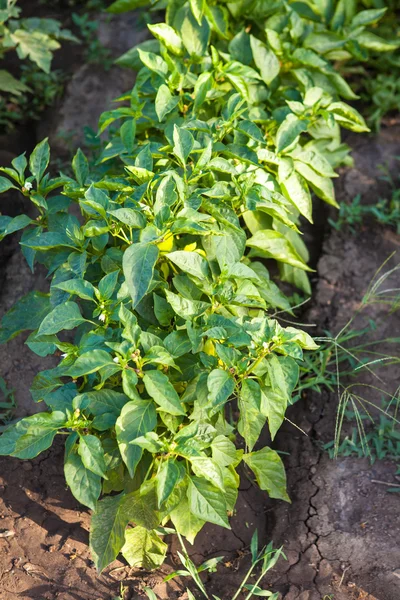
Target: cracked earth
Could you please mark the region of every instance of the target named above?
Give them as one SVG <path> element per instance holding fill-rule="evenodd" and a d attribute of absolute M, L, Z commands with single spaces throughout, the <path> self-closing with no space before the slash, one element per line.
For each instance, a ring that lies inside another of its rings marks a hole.
<path fill-rule="evenodd" d="M 270 501 L 243 473 L 241 489 L 231 531 L 210 526 L 201 531 L 189 552 L 196 563 L 213 556 L 226 556 L 217 573 L 204 575 L 210 594 L 219 595 L 224 600 L 230 599 L 248 569 L 250 539 L 256 527 L 263 543 L 273 540 L 275 547 L 283 545 L 288 561 L 281 560 L 265 580 L 264 587 L 280 592 L 282 600 L 400 600 L 400 539 L 399 495 L 387 491 L 388 487 L 399 484 L 397 465 L 389 460 L 375 462 L 372 466 L 367 459 L 350 458 L 330 460 L 321 445 L 333 439 L 338 399 L 326 390 L 319 394 L 311 392 L 289 410 L 288 418 L 276 440 L 276 447 L 284 452 L 291 505 Z M 0 600 L 110 600 L 119 593 L 121 582 L 126 589 L 126 600 L 144 599 L 143 585 L 151 586 L 161 600 L 186 600 L 185 582 L 180 580 L 163 583 L 163 577 L 178 566 L 176 543 L 172 541 L 168 559 L 162 571 L 152 574 L 130 569 L 117 560 L 99 577 L 94 570 L 87 547 L 90 515 L 74 499 L 66 488 L 62 469 L 63 448 L 57 445 L 34 461 L 23 462 L 8 458 L 0 458 Z M 384 268 L 389 268 L 399 262 L 400 238 L 372 223 L 353 236 L 330 232 L 321 239 L 312 306 L 304 317 L 317 334 L 327 330 L 336 335 L 358 307 L 374 273 L 393 252 L 397 251 Z M 377 139 L 365 138 L 354 150 L 355 168 L 345 171 L 339 181 L 339 198 L 352 198 L 357 191 L 363 194 L 363 200 L 373 202 L 385 191 L 379 180 L 378 164 L 393 161 L 392 157 L 400 154 L 400 127 L 385 128 Z M 30 401 L 29 386 L 36 371 L 44 366 L 42 360 L 31 353 L 19 337 L 0 348 L 1 373 L 16 392 L 19 415 L 30 414 L 38 408 Z M 0 263 L 1 277 L 0 304 L 2 313 L 19 297 L 35 287 L 47 288 L 43 274 L 32 276 L 17 252 L 15 240 L 4 247 Z M 363 327 L 366 319 L 373 318 L 377 324 L 375 340 L 399 334 L 400 311 L 390 314 L 378 304 L 354 322 L 354 327 Z M 379 372 L 388 391 L 398 389 L 399 366 L 392 365 Z M 374 383 L 369 373 L 362 373 L 359 381 L 361 385 Z M 370 390 L 368 400 L 380 403 Z M 260 444 L 270 443 L 267 434 Z M 394 352 L 383 344 L 380 350 Z M 392 285 L 399 287 L 398 277 Z"/>

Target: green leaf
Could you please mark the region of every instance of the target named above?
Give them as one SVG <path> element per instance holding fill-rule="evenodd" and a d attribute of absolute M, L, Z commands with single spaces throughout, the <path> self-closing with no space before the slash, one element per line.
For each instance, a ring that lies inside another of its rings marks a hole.
<path fill-rule="evenodd" d="M 206 4 L 207 12 L 206 10 L 206 15 L 211 24 L 214 31 L 220 36 L 226 39 L 230 39 L 229 32 L 229 14 L 225 7 L 217 6 L 219 5 L 209 6 Z"/>
<path fill-rule="evenodd" d="M 45 317 L 49 312 L 51 307 L 50 302 L 49 295 L 34 291 L 28 294 L 15 303 L 13 307 L 4 315 L 1 321 L 0 338 L 0 343 L 3 343 L 13 338 L 24 330 L 34 330 L 38 328 Z"/>
<path fill-rule="evenodd" d="M 120 134 L 121 140 L 124 145 L 126 150 L 130 153 L 133 153 L 135 145 L 136 127 L 136 123 L 135 119 L 125 119 L 124 123 L 121 126 L 120 130 Z"/>
<path fill-rule="evenodd" d="M 49 73 L 53 54 L 53 51 L 60 47 L 59 43 L 44 32 L 38 30 L 28 31 L 25 29 L 15 29 L 10 35 L 12 42 L 17 45 L 17 53 L 20 59 L 24 59 L 28 57 L 39 66 L 38 67 L 47 73 Z"/>
<path fill-rule="evenodd" d="M 89 170 L 88 161 L 86 157 L 79 147 L 72 161 L 72 167 L 76 178 L 80 186 L 83 186 L 85 183 L 89 174 Z"/>
<path fill-rule="evenodd" d="M 17 189 L 16 186 L 14 186 L 10 180 L 4 177 L 0 176 L 0 193 L 3 193 L 9 190 L 10 189 Z"/>
<path fill-rule="evenodd" d="M 1 69 L 0 72 L 0 89 L 1 91 L 10 93 L 14 95 L 20 95 L 24 92 L 30 91 L 28 86 L 13 77 L 8 71 Z"/>
<path fill-rule="evenodd" d="M 166 543 L 162 541 L 155 531 L 151 531 L 139 526 L 127 530 L 125 538 L 125 543 L 121 551 L 128 564 L 132 567 L 141 567 L 148 570 L 153 570 L 159 568 L 163 563 L 165 559 L 166 553 L 168 547 Z"/>
<path fill-rule="evenodd" d="M 198 477 L 202 477 L 208 481 L 224 493 L 225 491 L 224 484 L 223 473 L 219 465 L 214 462 L 211 458 L 204 456 L 191 456 L 190 461 L 194 474 Z"/>
<path fill-rule="evenodd" d="M 291 502 L 286 491 L 286 476 L 284 467 L 282 461 L 277 452 L 266 446 L 262 450 L 243 455 L 243 459 L 255 474 L 258 483 L 261 489 L 267 491 L 270 497 Z"/>
<path fill-rule="evenodd" d="M 174 125 L 173 138 L 174 144 L 173 151 L 175 155 L 181 162 L 182 166 L 186 168 L 186 163 L 188 158 L 190 154 L 193 149 L 194 143 L 194 139 L 191 133 L 187 130 Z"/>
<path fill-rule="evenodd" d="M 145 373 L 143 380 L 147 392 L 162 409 L 164 411 L 173 415 L 185 415 L 185 412 L 178 395 L 168 378 L 165 374 L 158 370 L 152 370 Z"/>
<path fill-rule="evenodd" d="M 48 166 L 50 158 L 50 148 L 48 142 L 48 138 L 46 138 L 36 146 L 30 157 L 29 164 L 31 173 L 36 179 L 38 185 L 44 174 Z"/>
<path fill-rule="evenodd" d="M 182 251 L 176 251 L 171 253 L 167 254 L 167 258 L 180 268 L 183 271 L 200 279 L 207 278 L 209 275 L 209 268 L 207 260 L 197 253 L 196 252 Z"/>
<path fill-rule="evenodd" d="M 164 84 L 159 87 L 155 101 L 155 108 L 159 121 L 162 122 L 166 115 L 176 108 L 179 103 L 179 96 L 173 96 L 170 91 L 167 85 Z"/>
<path fill-rule="evenodd" d="M 21 241 L 21 246 L 33 249 L 34 250 L 44 251 L 56 248 L 62 246 L 69 248 L 76 249 L 76 245 L 71 240 L 68 236 L 62 233 L 52 232 L 45 232 L 35 236 L 30 237 L 26 240 Z"/>
<path fill-rule="evenodd" d="M 220 491 L 210 483 L 203 478 L 197 477 L 191 477 L 188 490 L 188 496 L 190 511 L 199 519 L 230 529 L 229 521 L 228 521 L 226 504 L 223 492 Z"/>
<path fill-rule="evenodd" d="M 81 457 L 75 452 L 71 452 L 66 458 L 64 466 L 64 473 L 67 485 L 69 486 L 71 492 L 78 501 L 95 511 L 97 501 L 101 492 L 101 477 L 84 467 Z"/>
<path fill-rule="evenodd" d="M 341 126 L 356 132 L 365 132 L 369 131 L 364 119 L 356 109 L 343 102 L 334 102 L 328 106 L 328 111 L 334 114 L 335 120 L 339 122 Z"/>
<path fill-rule="evenodd" d="M 76 402 L 80 405 L 81 403 L 88 406 L 88 409 L 93 416 L 100 416 L 106 413 L 111 413 L 118 417 L 124 405 L 129 401 L 126 395 L 116 391 L 108 389 L 101 389 L 101 390 L 84 393 L 76 397 Z"/>
<path fill-rule="evenodd" d="M 125 509 L 123 493 L 116 496 L 109 496 L 97 503 L 96 508 L 91 520 L 90 541 L 90 545 L 91 551 L 96 567 L 100 572 L 114 560 L 117 556 L 124 544 L 125 538 L 125 528 L 129 521 L 129 516 Z"/>
<path fill-rule="evenodd" d="M 260 40 L 251 35 L 250 36 L 250 42 L 253 55 L 254 61 L 260 71 L 263 81 L 269 86 L 279 73 L 280 69 L 280 64 L 278 59 L 274 52 L 266 47 Z"/>
<path fill-rule="evenodd" d="M 121 222 L 135 229 L 143 229 L 146 225 L 146 219 L 144 215 L 138 211 L 131 208 L 120 208 L 118 209 L 110 210 L 106 211 Z"/>
<path fill-rule="evenodd" d="M 8 217 L 4 217 L 0 216 L 0 241 L 6 236 L 11 234 L 24 228 L 28 225 L 32 223 L 31 219 L 26 215 L 21 214 L 14 218 Z"/>
<path fill-rule="evenodd" d="M 259 385 L 255 380 L 249 379 L 244 379 L 239 397 L 239 405 L 240 415 L 238 423 L 238 431 L 245 441 L 250 452 L 258 440 L 266 421 L 265 417 L 261 412 L 261 390 Z"/>
<path fill-rule="evenodd" d="M 235 445 L 229 438 L 224 435 L 218 435 L 213 439 L 211 446 L 213 461 L 217 464 L 221 466 L 228 466 L 237 462 L 237 453 Z"/>
<path fill-rule="evenodd" d="M 174 27 L 176 31 L 179 31 L 184 45 L 189 54 L 195 59 L 198 59 L 204 56 L 206 52 L 210 37 L 210 27 L 204 15 L 199 25 L 189 6 L 186 4 L 177 11 L 174 21 Z"/>
<path fill-rule="evenodd" d="M 51 335 L 63 330 L 70 330 L 87 321 L 81 315 L 78 305 L 73 302 L 66 302 L 55 307 L 43 320 L 39 328 L 38 335 Z"/>
<path fill-rule="evenodd" d="M 155 54 L 151 52 L 147 52 L 139 48 L 138 51 L 140 59 L 145 66 L 150 70 L 156 73 L 160 77 L 164 80 L 168 74 L 168 66 L 162 57 Z"/>
<path fill-rule="evenodd" d="M 202 18 L 204 13 L 205 5 L 205 0 L 189 0 L 189 4 L 192 12 L 198 23 L 201 27 L 202 22 Z"/>
<path fill-rule="evenodd" d="M 57 349 L 56 344 L 57 340 L 56 336 L 45 336 L 37 337 L 34 331 L 27 339 L 25 343 L 31 350 L 39 356 L 44 357 L 54 353 Z"/>
<path fill-rule="evenodd" d="M 145 6 L 148 4 L 148 0 L 116 0 L 107 8 L 107 12 L 118 14 L 126 12 L 140 8 Z"/>
<path fill-rule="evenodd" d="M 156 245 L 148 243 L 133 244 L 124 252 L 123 259 L 123 270 L 127 286 L 132 299 L 132 307 L 136 308 L 137 304 L 143 299 L 149 289 L 153 277 L 154 267 L 158 259 L 159 251 Z"/>
<path fill-rule="evenodd" d="M 297 172 L 309 183 L 316 195 L 325 201 L 329 204 L 338 208 L 338 205 L 335 199 L 335 193 L 333 184 L 331 179 L 320 175 L 309 166 L 301 162 L 294 161 L 294 166 Z"/>
<path fill-rule="evenodd" d="M 307 130 L 308 125 L 308 121 L 300 119 L 291 113 L 289 113 L 278 129 L 276 136 L 276 150 L 278 154 L 293 147 L 297 143 L 301 133 Z"/>
<path fill-rule="evenodd" d="M 207 97 L 207 93 L 211 90 L 213 82 L 212 73 L 204 72 L 199 75 L 194 88 L 194 94 L 195 98 L 194 103 L 194 111 L 196 111 L 205 101 Z M 197 164 L 197 168 L 200 168 L 208 163 L 211 157 L 212 145 L 211 139 L 200 157 Z"/>
<path fill-rule="evenodd" d="M 102 477 L 107 479 L 106 472 L 107 469 L 104 458 L 104 451 L 100 439 L 93 435 L 81 435 L 78 450 L 79 454 L 85 467 L 92 472 Z"/>
<path fill-rule="evenodd" d="M 96 372 L 106 366 L 112 366 L 116 367 L 118 366 L 114 363 L 110 354 L 104 350 L 94 349 L 79 356 L 73 365 L 68 369 L 67 374 L 71 377 L 76 378 Z"/>
<path fill-rule="evenodd" d="M 156 38 L 165 45 L 166 48 L 171 52 L 179 56 L 183 53 L 183 46 L 181 38 L 171 26 L 165 23 L 160 23 L 156 24 L 147 24 L 148 28 L 154 36 Z"/>
<path fill-rule="evenodd" d="M 167 300 L 172 307 L 176 314 L 184 318 L 185 319 L 189 319 L 197 317 L 204 313 L 207 309 L 211 308 L 211 304 L 202 301 L 190 300 L 167 290 L 166 289 L 166 294 Z"/>
<path fill-rule="evenodd" d="M 288 402 L 288 398 L 283 389 L 264 386 L 262 390 L 261 411 L 267 418 L 272 441 L 274 440 L 277 432 L 281 426 L 284 419 L 285 414 Z"/>
<path fill-rule="evenodd" d="M 50 447 L 58 430 L 62 428 L 65 424 L 66 420 L 64 413 L 57 411 L 50 413 L 44 413 L 39 416 L 34 415 L 35 419 L 24 419 L 26 430 L 24 434 L 16 440 L 15 447 L 11 455 L 21 459 L 33 459 L 40 453 Z"/>
<path fill-rule="evenodd" d="M 205 520 L 197 517 L 191 512 L 188 499 L 183 497 L 176 508 L 170 512 L 170 517 L 178 533 L 182 534 L 192 545 L 197 534 L 205 524 Z"/>
<path fill-rule="evenodd" d="M 293 204 L 300 213 L 312 223 L 312 198 L 304 179 L 295 171 L 293 163 L 290 159 L 282 158 L 279 163 L 278 172 L 278 178 L 282 191 L 287 199 Z"/>
<path fill-rule="evenodd" d="M 380 20 L 387 10 L 386 6 L 385 8 L 372 9 L 368 10 L 363 10 L 357 13 L 353 18 L 350 24 L 351 28 L 356 28 L 362 26 L 369 25 L 375 23 Z"/>
<path fill-rule="evenodd" d="M 398 40 L 387 40 L 369 31 L 365 31 L 357 36 L 357 41 L 360 46 L 366 48 L 375 52 L 388 52 L 393 51 L 397 48 L 399 43 Z"/>
<path fill-rule="evenodd" d="M 137 525 L 143 527 L 149 531 L 158 527 L 160 520 L 160 516 L 156 509 L 157 507 L 157 500 L 155 486 L 151 483 L 148 489 L 142 487 L 140 490 L 127 495 L 124 502 L 125 510 L 129 516 L 129 520 L 133 522 Z"/>
<path fill-rule="evenodd" d="M 300 256 L 292 245 L 284 235 L 279 232 L 272 230 L 260 230 L 248 240 L 246 245 L 254 249 L 251 255 L 271 258 L 286 263 L 303 270 L 308 271 L 312 271 L 302 260 Z"/>
<path fill-rule="evenodd" d="M 211 407 L 211 414 L 216 414 L 221 409 L 231 396 L 235 388 L 235 382 L 230 373 L 221 369 L 215 369 L 208 375 L 207 386 L 209 391 L 208 398 L 209 404 Z"/>
<path fill-rule="evenodd" d="M 7 427 L 4 433 L 0 437 L 0 455 L 12 455 L 16 449 L 16 446 L 19 440 L 30 430 L 34 428 L 41 428 L 50 433 L 55 423 L 52 416 L 48 413 L 39 413 L 18 421 L 14 424 Z M 62 415 L 64 422 L 66 417 L 61 413 L 57 413 L 56 419 Z"/>
<path fill-rule="evenodd" d="M 115 428 L 118 444 L 122 458 L 128 469 L 130 475 L 133 479 L 136 468 L 142 456 L 143 450 L 140 446 L 132 444 L 135 439 L 140 437 L 151 431 L 156 427 L 157 421 L 157 415 L 153 404 L 149 401 L 136 399 L 125 404 L 116 422 Z"/>
<path fill-rule="evenodd" d="M 65 291 L 72 295 L 76 295 L 81 298 L 85 300 L 93 301 L 94 299 L 95 288 L 91 283 L 85 280 L 81 279 L 72 279 L 53 285 L 52 287 Z"/>
<path fill-rule="evenodd" d="M 157 474 L 157 489 L 158 507 L 160 508 L 163 503 L 169 498 L 180 476 L 180 471 L 176 463 L 173 460 L 169 459 L 162 462 L 161 466 Z"/>

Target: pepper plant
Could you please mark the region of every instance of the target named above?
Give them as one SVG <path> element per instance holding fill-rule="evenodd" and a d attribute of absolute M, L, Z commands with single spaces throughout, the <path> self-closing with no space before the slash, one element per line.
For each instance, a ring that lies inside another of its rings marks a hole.
<path fill-rule="evenodd" d="M 54 52 L 61 47 L 60 40 L 76 42 L 80 41 L 67 29 L 63 29 L 60 23 L 57 19 L 32 17 L 28 18 L 21 18 L 21 9 L 17 4 L 17 0 L 0 0 L 0 59 L 4 58 L 9 52 L 14 51 L 21 61 L 28 59 L 31 72 L 21 69 L 18 78 L 7 69 L 0 69 L 0 107 L 5 114 L 0 119 L 0 123 L 10 127 L 11 121 L 18 121 L 22 119 L 20 104 L 24 105 L 26 96 L 34 94 L 33 105 L 48 104 L 49 96 L 52 101 L 55 95 L 55 91 L 49 90 L 43 91 L 36 80 L 40 78 L 36 71 L 42 74 L 43 81 L 51 88 L 55 81 L 55 75 L 50 76 L 51 64 Z M 26 111 L 35 114 L 35 108 L 28 106 Z M 23 62 L 20 66 L 26 66 Z M 22 102 L 18 102 L 22 98 Z"/>
<path fill-rule="evenodd" d="M 28 460 L 49 447 L 57 434 L 65 437 L 65 480 L 76 498 L 94 511 L 90 539 L 93 558 L 100 571 L 121 552 L 130 565 L 154 568 L 162 563 L 167 547 L 161 536 L 174 530 L 191 542 L 206 522 L 229 528 L 237 497 L 240 465 L 252 472 L 260 487 L 276 498 L 288 501 L 284 468 L 279 455 L 268 446 L 254 448 L 266 423 L 272 441 L 282 422 L 296 384 L 303 352 L 318 347 L 306 332 L 278 322 L 278 312 L 292 310 L 290 302 L 271 279 L 269 270 L 279 266 L 280 277 L 309 292 L 307 254 L 300 236 L 300 216 L 312 221 L 311 191 L 336 206 L 332 184 L 333 168 L 345 155 L 338 129 L 367 130 L 361 115 L 338 97 L 347 87 L 328 61 L 299 42 L 314 25 L 310 14 L 298 15 L 298 4 L 278 2 L 276 15 L 271 3 L 260 2 L 250 9 L 247 3 L 201 2 L 193 1 L 168 4 L 166 22 L 148 26 L 156 38 L 135 50 L 140 67 L 133 91 L 120 99 L 122 106 L 101 115 L 99 133 L 117 121 L 121 125 L 104 150 L 97 168 L 91 169 L 81 149 L 72 160 L 73 177 L 49 175 L 50 150 L 46 139 L 37 145 L 28 162 L 23 154 L 1 171 L 0 192 L 18 188 L 34 205 L 37 216 L 0 217 L 1 237 L 22 229 L 21 249 L 32 270 L 36 261 L 47 268 L 51 282 L 49 294 L 30 292 L 2 318 L 0 341 L 4 342 L 23 331 L 31 331 L 26 343 L 38 356 L 61 355 L 59 365 L 36 375 L 31 390 L 34 401 L 46 403 L 48 411 L 25 418 L 10 426 L 0 438 L 0 453 Z"/>

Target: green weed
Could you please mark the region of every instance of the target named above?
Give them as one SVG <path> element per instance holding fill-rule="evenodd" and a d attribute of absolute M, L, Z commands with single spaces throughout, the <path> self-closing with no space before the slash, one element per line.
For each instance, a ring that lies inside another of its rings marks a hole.
<path fill-rule="evenodd" d="M 15 406 L 14 389 L 8 389 L 7 385 L 4 379 L 0 376 L 0 431 L 3 431 L 11 419 L 16 405 Z"/>
<path fill-rule="evenodd" d="M 325 445 L 331 456 L 368 455 L 371 459 L 400 456 L 400 438 L 398 413 L 400 402 L 400 387 L 393 391 L 386 390 L 382 379 L 375 369 L 400 363 L 399 353 L 386 353 L 381 350 L 382 344 L 398 346 L 400 338 L 396 337 L 370 341 L 364 341 L 379 325 L 370 319 L 367 326 L 359 330 L 353 328 L 353 322 L 367 307 L 376 304 L 386 305 L 390 314 L 400 307 L 400 289 L 391 283 L 396 280 L 400 265 L 382 273 L 384 266 L 391 257 L 389 257 L 376 273 L 368 288 L 359 308 L 338 334 L 334 337 L 329 335 L 315 339 L 321 343 L 319 351 L 307 355 L 300 368 L 302 376 L 296 392 L 295 401 L 309 388 L 320 393 L 324 387 L 338 396 L 338 409 L 334 440 Z M 377 385 L 367 384 L 358 381 L 361 370 L 366 370 L 377 380 Z M 355 426 L 350 434 L 341 441 L 341 433 L 346 420 L 355 420 Z M 365 394 L 366 390 L 377 397 L 376 401 L 369 400 Z"/>
<path fill-rule="evenodd" d="M 89 64 L 97 64 L 102 66 L 105 70 L 109 70 L 114 62 L 110 50 L 103 46 L 98 37 L 98 30 L 100 25 L 99 21 L 95 19 L 91 13 L 86 13 L 80 14 L 75 11 L 72 15 L 72 21 L 78 30 L 80 39 L 83 41 L 84 47 L 84 60 Z"/>
<path fill-rule="evenodd" d="M 343 230 L 344 226 L 353 233 L 362 225 L 367 218 L 373 219 L 381 225 L 394 228 L 399 235 L 400 233 L 400 178 L 395 179 L 391 174 L 387 165 L 380 165 L 379 167 L 382 173 L 381 179 L 390 184 L 391 190 L 391 194 L 390 198 L 379 198 L 376 204 L 368 205 L 362 203 L 361 195 L 359 194 L 349 203 L 342 203 L 340 206 L 338 216 L 336 220 L 328 219 L 331 226 L 338 231 Z"/>
<path fill-rule="evenodd" d="M 280 557 L 286 558 L 281 548 L 276 550 L 273 547 L 271 543 L 259 550 L 258 545 L 258 533 L 256 529 L 253 535 L 250 546 L 251 558 L 251 564 L 242 581 L 237 590 L 229 600 L 236 600 L 240 594 L 246 594 L 245 600 L 249 600 L 255 596 L 260 597 L 260 596 L 267 597 L 271 600 L 278 600 L 279 594 L 265 590 L 260 587 L 261 583 L 267 572 L 275 566 Z M 223 560 L 222 556 L 209 559 L 197 567 L 190 558 L 184 545 L 182 537 L 178 534 L 179 540 L 182 548 L 182 552 L 178 552 L 179 559 L 184 569 L 180 569 L 167 576 L 164 581 L 168 581 L 176 577 L 190 577 L 197 588 L 207 600 L 211 599 L 200 576 L 201 573 L 206 571 L 212 573 L 216 572 L 219 563 Z M 143 589 L 150 600 L 158 600 L 157 596 L 148 586 Z M 196 599 L 190 589 L 186 589 L 189 600 Z M 228 600 L 227 598 L 220 599 L 218 596 L 212 595 L 213 600 Z M 249 583 L 250 578 L 255 578 L 254 583 Z"/>

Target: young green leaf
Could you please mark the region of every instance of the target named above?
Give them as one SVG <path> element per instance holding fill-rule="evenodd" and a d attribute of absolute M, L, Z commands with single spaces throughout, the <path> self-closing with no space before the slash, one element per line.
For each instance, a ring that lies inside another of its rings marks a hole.
<path fill-rule="evenodd" d="M 158 370 L 153 370 L 145 373 L 143 380 L 147 392 L 162 409 L 169 414 L 174 415 L 185 415 L 185 411 L 178 395 L 168 378 L 165 374 Z"/>
<path fill-rule="evenodd" d="M 155 108 L 159 121 L 162 122 L 166 115 L 175 109 L 179 102 L 179 97 L 172 95 L 167 85 L 161 85 L 158 90 L 155 102 Z"/>
<path fill-rule="evenodd" d="M 50 148 L 48 142 L 48 138 L 46 138 L 36 146 L 30 157 L 29 165 L 31 173 L 36 179 L 38 186 L 48 166 L 50 158 Z"/>
<path fill-rule="evenodd" d="M 194 143 L 194 139 L 190 131 L 174 125 L 173 138 L 174 144 L 173 151 L 175 155 L 179 160 L 182 166 L 186 169 L 187 160 L 190 154 L 193 149 Z"/>
<path fill-rule="evenodd" d="M 166 48 L 171 52 L 179 56 L 183 53 L 183 47 L 182 40 L 173 28 L 169 25 L 165 23 L 159 23 L 157 24 L 148 24 L 148 28 L 154 36 L 156 38 L 165 45 Z"/>
<path fill-rule="evenodd" d="M 157 489 L 158 507 L 160 508 L 163 503 L 169 498 L 180 476 L 180 471 L 176 463 L 173 460 L 169 459 L 162 463 L 157 475 Z"/>
<path fill-rule="evenodd" d="M 260 40 L 251 35 L 250 36 L 250 40 L 251 48 L 255 64 L 256 64 L 260 71 L 262 77 L 266 84 L 270 85 L 272 81 L 276 78 L 280 70 L 280 64 L 278 59 L 274 52 L 266 47 Z"/>
<path fill-rule="evenodd" d="M 242 384 L 241 391 L 239 395 L 239 405 L 240 415 L 238 423 L 238 431 L 245 441 L 248 448 L 251 451 L 256 443 L 266 422 L 266 418 L 261 412 L 261 390 L 257 381 L 250 379 L 245 379 Z"/>
<path fill-rule="evenodd" d="M 135 309 L 137 305 L 143 298 L 149 289 L 153 277 L 154 267 L 158 259 L 159 251 L 156 245 L 148 243 L 141 243 L 137 244 L 133 244 L 124 252 L 123 259 L 123 270 L 127 286 L 132 299 L 132 305 Z"/>
<path fill-rule="evenodd" d="M 107 479 L 106 472 L 106 466 L 104 456 L 104 452 L 100 439 L 94 435 L 84 435 L 80 437 L 78 449 L 79 454 L 85 467 L 85 468 L 102 477 Z"/>
<path fill-rule="evenodd" d="M 72 302 L 66 302 L 55 307 L 43 320 L 38 331 L 38 335 L 51 335 L 63 330 L 70 330 L 75 328 L 86 321 L 82 316 L 76 303 Z"/>
<path fill-rule="evenodd" d="M 230 529 L 229 520 L 228 522 L 226 504 L 224 494 L 202 477 L 191 477 L 188 490 L 188 496 L 190 511 L 198 518 L 221 526 Z"/>
<path fill-rule="evenodd" d="M 254 473 L 260 488 L 267 491 L 271 498 L 281 499 L 290 502 L 289 498 L 286 491 L 286 476 L 284 467 L 282 461 L 277 452 L 267 447 L 261 450 L 243 455 L 243 459 Z"/>
<path fill-rule="evenodd" d="M 211 409 L 211 414 L 217 413 L 228 400 L 232 394 L 235 388 L 235 382 L 230 373 L 221 369 L 215 369 L 208 375 L 207 384 L 209 392 L 208 398 Z"/>
<path fill-rule="evenodd" d="M 125 559 L 131 567 L 141 567 L 148 570 L 154 570 L 161 566 L 165 559 L 167 548 L 167 544 L 161 540 L 155 531 L 149 531 L 141 526 L 137 526 L 127 530 L 125 537 L 125 543 L 121 551 Z"/>
<path fill-rule="evenodd" d="M 136 468 L 142 456 L 143 450 L 140 446 L 132 444 L 133 441 L 151 431 L 155 428 L 157 421 L 156 411 L 152 402 L 145 400 L 135 400 L 126 403 L 123 408 L 116 422 L 115 428 L 116 436 L 121 456 L 127 467 L 130 475 L 133 479 Z"/>
<path fill-rule="evenodd" d="M 85 467 L 80 456 L 75 452 L 71 452 L 65 461 L 64 468 L 64 473 L 67 484 L 71 492 L 78 501 L 95 511 L 97 501 L 101 492 L 101 477 Z"/>
<path fill-rule="evenodd" d="M 177 508 L 171 511 L 170 516 L 173 523 L 177 531 L 189 541 L 189 543 L 193 544 L 195 538 L 206 522 L 207 521 L 196 516 L 191 512 L 188 499 L 185 495 L 181 500 Z"/>
<path fill-rule="evenodd" d="M 89 352 L 87 352 L 78 357 L 72 366 L 68 370 L 68 375 L 74 378 L 81 377 L 98 371 L 104 367 L 108 366 L 112 366 L 119 370 L 116 364 L 114 363 L 110 354 L 104 350 L 96 349 Z"/>
<path fill-rule="evenodd" d="M 125 529 L 129 521 L 129 516 L 125 510 L 124 499 L 124 494 L 120 494 L 116 496 L 108 496 L 97 503 L 95 511 L 92 517 L 90 535 L 90 546 L 96 567 L 100 572 L 116 558 L 124 544 L 125 538 Z"/>

